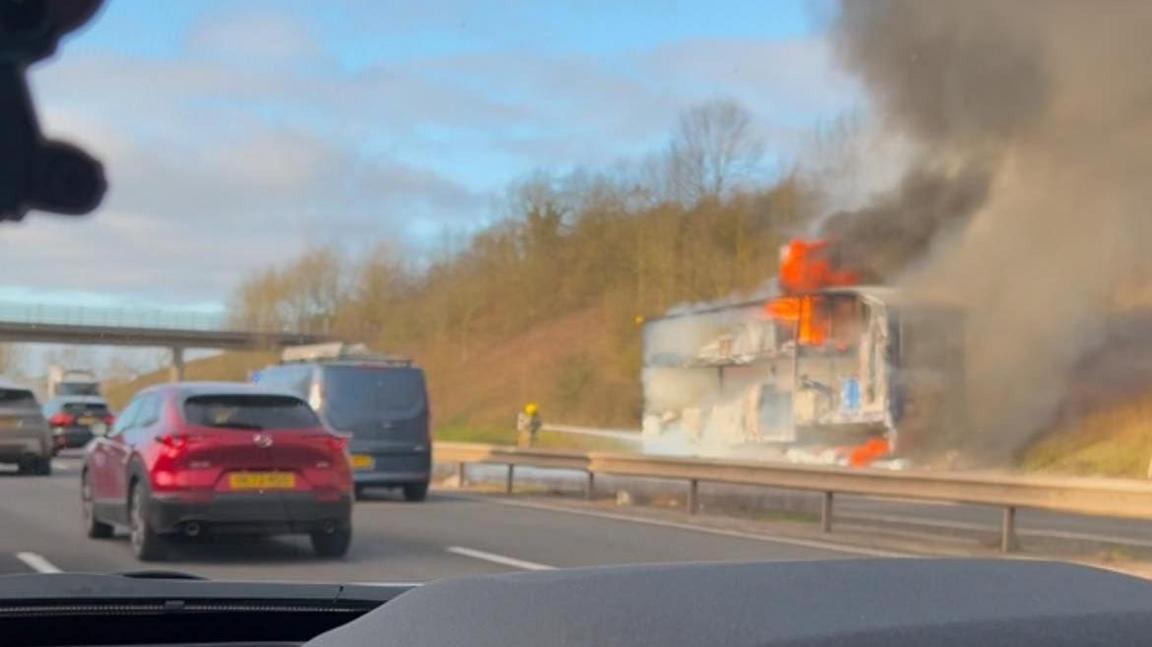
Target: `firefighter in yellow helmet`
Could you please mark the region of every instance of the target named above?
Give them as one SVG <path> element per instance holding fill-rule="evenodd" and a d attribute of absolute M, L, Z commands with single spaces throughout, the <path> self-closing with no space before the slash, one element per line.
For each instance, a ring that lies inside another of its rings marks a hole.
<path fill-rule="evenodd" d="M 531 447 L 535 442 L 540 429 L 542 425 L 538 405 L 534 402 L 529 402 L 518 415 L 517 421 L 518 441 L 518 445 L 522 447 Z"/>

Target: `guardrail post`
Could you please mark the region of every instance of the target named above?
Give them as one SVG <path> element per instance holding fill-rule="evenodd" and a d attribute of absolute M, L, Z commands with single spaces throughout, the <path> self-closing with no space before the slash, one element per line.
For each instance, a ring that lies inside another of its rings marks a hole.
<path fill-rule="evenodd" d="M 1015 524 L 1016 510 L 1015 506 L 1005 506 L 1003 509 L 1001 529 L 1001 537 L 1000 548 L 1001 552 L 1006 553 L 1012 552 L 1015 548 L 1016 542 Z"/>
<path fill-rule="evenodd" d="M 832 523 L 834 493 L 826 490 L 823 494 L 821 509 L 821 532 L 830 534 Z"/>
<path fill-rule="evenodd" d="M 594 481 L 595 477 L 594 472 L 588 470 L 587 476 L 585 492 L 585 496 L 586 500 L 592 500 L 594 497 Z"/>
<path fill-rule="evenodd" d="M 514 465 L 510 463 L 507 466 L 507 470 L 506 485 L 505 492 L 509 495 L 513 493 L 514 475 Z"/>
<path fill-rule="evenodd" d="M 457 463 L 457 472 L 459 484 L 459 487 L 463 488 L 466 484 L 467 480 L 466 475 L 466 463 L 463 461 Z"/>
<path fill-rule="evenodd" d="M 689 488 L 687 500 L 687 513 L 694 516 L 698 510 L 698 480 L 692 479 L 689 483 Z"/>

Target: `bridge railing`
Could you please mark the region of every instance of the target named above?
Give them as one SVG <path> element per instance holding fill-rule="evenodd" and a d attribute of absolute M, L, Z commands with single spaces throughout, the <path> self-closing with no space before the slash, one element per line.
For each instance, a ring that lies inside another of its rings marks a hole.
<path fill-rule="evenodd" d="M 75 306 L 59 304 L 32 304 L 0 301 L 0 323 L 38 325 L 85 326 L 102 326 L 120 328 L 140 328 L 226 332 L 245 332 L 274 333 L 287 332 L 325 334 L 329 332 L 325 321 L 280 325 L 273 323 L 236 325 L 224 312 L 189 311 L 107 306 Z"/>
<path fill-rule="evenodd" d="M 698 487 L 701 482 L 749 485 L 822 493 L 821 531 L 832 532 L 834 498 L 837 493 L 942 502 L 987 505 L 1002 508 L 1000 548 L 1007 553 L 1016 545 L 1015 524 L 1016 510 L 1021 508 L 1134 519 L 1152 519 L 1152 483 L 1136 480 L 1065 478 L 1013 475 L 881 470 L 631 454 L 569 452 L 461 443 L 436 443 L 434 453 L 437 463 L 456 464 L 461 483 L 466 481 L 466 464 L 478 463 L 507 465 L 505 491 L 513 493 L 516 466 L 566 469 L 586 473 L 586 496 L 593 496 L 596 475 L 646 477 L 687 482 L 687 513 L 696 514 L 698 507 Z"/>

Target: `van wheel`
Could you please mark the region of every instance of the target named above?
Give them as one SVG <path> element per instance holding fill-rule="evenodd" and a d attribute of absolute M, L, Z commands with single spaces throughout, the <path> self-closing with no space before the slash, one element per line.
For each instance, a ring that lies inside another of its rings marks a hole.
<path fill-rule="evenodd" d="M 133 552 L 140 561 L 158 561 L 164 559 L 167 548 L 165 538 L 154 531 L 148 521 L 147 508 L 149 494 L 146 486 L 137 481 L 131 487 L 128 504 L 129 508 L 130 544 Z"/>
<path fill-rule="evenodd" d="M 351 540 L 351 529 L 346 527 L 330 532 L 318 531 L 311 533 L 310 537 L 314 552 L 320 557 L 331 558 L 343 557 L 347 553 Z"/>
<path fill-rule="evenodd" d="M 81 484 L 82 516 L 83 527 L 87 537 L 97 539 L 105 539 L 113 536 L 113 526 L 97 520 L 94 510 L 94 503 L 92 495 L 88 472 L 82 474 Z"/>
<path fill-rule="evenodd" d="M 430 485 L 426 482 L 420 483 L 411 483 L 403 485 L 403 495 L 406 501 L 413 502 L 419 502 L 425 500 Z"/>

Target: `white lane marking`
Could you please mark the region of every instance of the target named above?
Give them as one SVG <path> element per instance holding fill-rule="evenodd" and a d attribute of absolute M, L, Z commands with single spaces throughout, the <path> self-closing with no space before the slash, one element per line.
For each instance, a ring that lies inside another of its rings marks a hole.
<path fill-rule="evenodd" d="M 27 552 L 18 552 L 15 557 L 38 573 L 58 573 L 62 572 L 62 570 L 37 553 Z"/>
<path fill-rule="evenodd" d="M 796 546 L 876 557 L 912 557 L 912 553 L 907 553 L 878 549 L 853 546 L 816 540 L 770 536 L 738 531 L 713 528 L 671 521 L 634 517 L 621 514 L 587 510 L 581 510 L 530 502 L 464 496 L 463 498 L 492 503 L 609 519 L 692 531 L 764 542 Z"/>
<path fill-rule="evenodd" d="M 448 546 L 445 550 L 450 553 L 490 562 L 522 569 L 535 571 L 542 570 L 550 570 L 555 567 L 549 565 L 523 560 L 501 555 L 464 547 L 456 546 Z"/>

